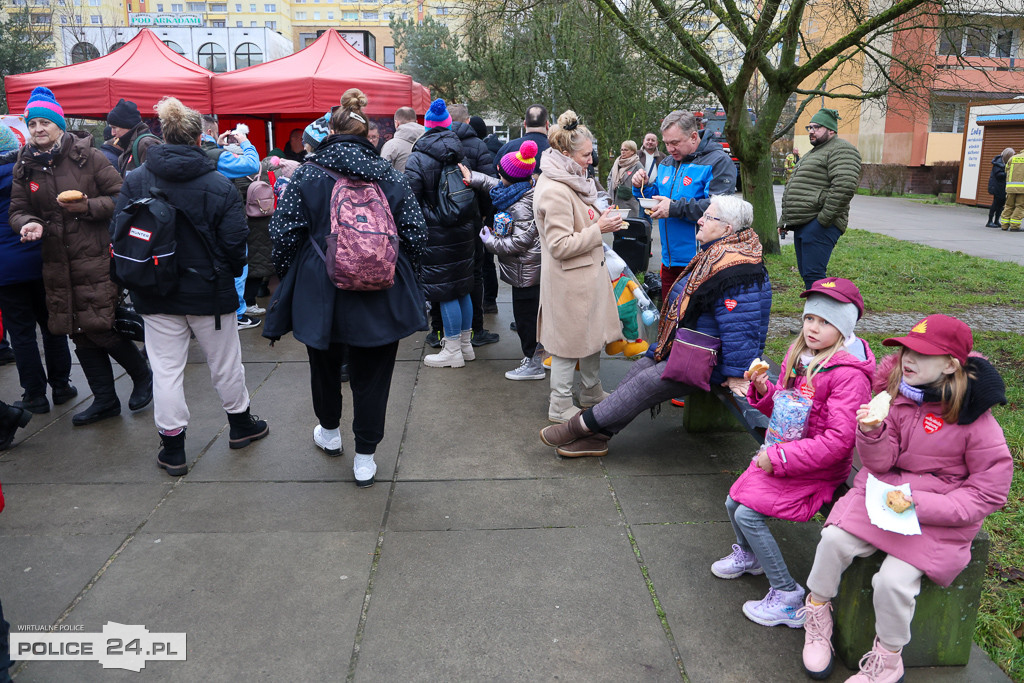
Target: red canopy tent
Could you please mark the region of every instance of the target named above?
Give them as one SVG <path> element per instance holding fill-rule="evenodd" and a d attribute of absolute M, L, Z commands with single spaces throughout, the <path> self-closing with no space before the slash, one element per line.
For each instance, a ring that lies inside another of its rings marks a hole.
<path fill-rule="evenodd" d="M 4 79 L 9 110 L 17 114 L 23 111 L 33 88 L 40 86 L 48 87 L 54 92 L 66 115 L 103 119 L 122 97 L 135 102 L 144 117 L 152 115 L 152 108 L 162 97 L 172 95 L 188 106 L 205 113 L 212 112 L 211 81 L 212 73 L 168 48 L 148 29 L 143 29 L 128 43 L 108 55 L 76 64 L 9 76 Z"/>
<path fill-rule="evenodd" d="M 403 106 L 412 106 L 421 116 L 429 105 L 429 91 L 409 76 L 392 71 L 363 55 L 341 38 L 337 31 L 328 30 L 313 43 L 297 53 L 261 64 L 234 71 L 214 75 L 212 82 L 214 109 L 222 119 L 222 129 L 239 121 L 250 123 L 250 137 L 259 135 L 251 119 L 270 121 L 276 123 L 275 144 L 268 140 L 268 147 L 281 146 L 287 141 L 289 130 L 303 127 L 339 104 L 342 92 L 356 86 L 367 95 L 369 103 L 365 111 L 381 123 L 390 124 L 395 110 Z"/>

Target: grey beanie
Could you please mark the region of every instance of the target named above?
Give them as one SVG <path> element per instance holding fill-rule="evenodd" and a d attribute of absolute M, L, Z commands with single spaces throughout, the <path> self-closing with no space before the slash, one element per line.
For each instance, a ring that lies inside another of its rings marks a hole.
<path fill-rule="evenodd" d="M 852 303 L 844 303 L 825 295 L 811 292 L 808 296 L 803 310 L 804 315 L 811 314 L 821 317 L 837 328 L 848 342 L 854 335 L 854 329 L 858 320 L 858 308 Z"/>

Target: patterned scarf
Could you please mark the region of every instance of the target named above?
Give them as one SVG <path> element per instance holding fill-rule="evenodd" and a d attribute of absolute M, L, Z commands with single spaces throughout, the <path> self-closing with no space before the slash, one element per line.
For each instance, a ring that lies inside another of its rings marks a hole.
<path fill-rule="evenodd" d="M 48 166 L 52 165 L 55 158 L 59 155 L 62 144 L 67 133 L 64 133 L 48 150 L 44 151 L 39 150 L 32 142 L 25 143 L 24 154 L 43 166 Z"/>
<path fill-rule="evenodd" d="M 498 185 L 492 188 L 489 193 L 494 208 L 498 211 L 502 211 L 516 203 L 533 185 L 528 179 L 527 181 L 518 182 L 508 186 Z"/>
<path fill-rule="evenodd" d="M 726 269 L 741 264 L 758 264 L 762 262 L 762 246 L 754 229 L 746 229 L 719 239 L 705 249 L 701 249 L 684 269 L 673 285 L 683 278 L 688 278 L 684 289 L 674 302 L 670 300 L 663 302 L 657 345 L 655 352 L 655 361 L 661 361 L 667 357 L 676 328 L 684 318 L 691 300 L 699 288 L 709 280 Z"/>

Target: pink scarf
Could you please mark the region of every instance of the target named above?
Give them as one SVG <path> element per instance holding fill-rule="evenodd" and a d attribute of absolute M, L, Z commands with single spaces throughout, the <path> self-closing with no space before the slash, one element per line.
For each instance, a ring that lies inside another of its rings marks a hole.
<path fill-rule="evenodd" d="M 575 191 L 583 202 L 589 205 L 595 205 L 599 198 L 596 184 L 594 180 L 587 177 L 586 170 L 566 155 L 550 147 L 542 153 L 540 161 L 540 168 L 544 176 L 551 180 L 557 181 L 567 185 Z"/>

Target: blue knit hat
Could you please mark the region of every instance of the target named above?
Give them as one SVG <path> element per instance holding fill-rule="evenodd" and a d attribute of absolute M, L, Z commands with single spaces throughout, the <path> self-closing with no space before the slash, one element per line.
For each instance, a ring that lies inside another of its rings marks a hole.
<path fill-rule="evenodd" d="M 317 119 L 310 124 L 305 128 L 302 137 L 303 144 L 308 144 L 315 149 L 324 138 L 328 136 L 329 132 L 329 124 L 330 112 L 323 117 Z"/>
<path fill-rule="evenodd" d="M 0 153 L 5 153 L 19 149 L 19 142 L 17 137 L 9 127 L 4 124 L 0 124 Z"/>
<path fill-rule="evenodd" d="M 437 127 L 450 128 L 452 124 L 452 118 L 447 109 L 444 99 L 439 98 L 433 101 L 424 118 L 424 124 L 425 128 L 432 128 Z"/>
<path fill-rule="evenodd" d="M 35 87 L 29 98 L 24 115 L 26 123 L 35 118 L 44 118 L 53 122 L 66 132 L 67 127 L 63 110 L 52 91 L 45 87 Z"/>

